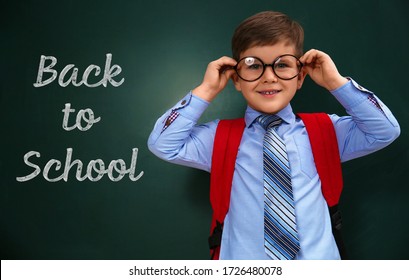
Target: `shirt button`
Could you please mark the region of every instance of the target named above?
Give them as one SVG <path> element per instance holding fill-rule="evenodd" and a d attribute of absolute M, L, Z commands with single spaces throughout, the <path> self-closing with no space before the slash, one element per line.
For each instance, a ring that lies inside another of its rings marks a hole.
<path fill-rule="evenodd" d="M 181 105 L 185 105 L 187 101 L 185 100 L 184 99 L 181 103 Z"/>

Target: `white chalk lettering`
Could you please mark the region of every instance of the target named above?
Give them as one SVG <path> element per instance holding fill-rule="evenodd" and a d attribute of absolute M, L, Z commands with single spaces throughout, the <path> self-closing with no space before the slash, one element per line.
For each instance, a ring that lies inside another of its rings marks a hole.
<path fill-rule="evenodd" d="M 56 64 L 57 63 L 57 59 L 55 57 L 51 56 L 47 56 L 41 55 L 38 73 L 36 83 L 34 83 L 34 87 L 38 87 L 45 86 L 49 84 L 54 81 L 58 74 L 56 70 L 52 69 Z M 48 73 L 52 73 L 52 76 L 48 79 L 44 81 L 42 80 L 44 72 Z M 44 68 L 45 60 L 51 60 L 51 64 L 49 66 L 45 67 Z"/>
<path fill-rule="evenodd" d="M 43 176 L 47 181 L 51 182 L 55 182 L 61 180 L 63 177 L 63 175 L 60 176 L 56 178 L 52 179 L 48 177 L 48 174 L 52 166 L 55 164 L 55 169 L 56 171 L 60 170 L 61 166 L 61 161 L 55 159 L 51 159 L 46 165 L 43 170 Z"/>
<path fill-rule="evenodd" d="M 27 166 L 32 167 L 35 169 L 32 173 L 26 176 L 22 177 L 16 177 L 17 181 L 22 182 L 30 180 L 36 177 L 41 171 L 41 169 L 36 165 L 28 161 L 29 158 L 34 155 L 38 158 L 41 156 L 39 152 L 34 151 L 30 151 L 24 155 L 24 162 Z"/>
<path fill-rule="evenodd" d="M 83 74 L 81 81 L 77 82 L 78 74 L 78 68 L 74 64 L 70 64 L 66 65 L 60 73 L 58 80 L 58 84 L 62 87 L 67 87 L 70 83 L 77 87 L 81 86 L 83 84 L 88 87 L 97 87 L 101 85 L 107 87 L 108 81 L 113 87 L 118 87 L 123 83 L 125 79 L 123 78 L 118 82 L 112 79 L 121 73 L 122 69 L 119 65 L 115 64 L 111 66 L 112 54 L 108 53 L 106 56 L 105 66 L 103 76 L 100 81 L 93 84 L 88 82 L 88 78 L 91 72 L 95 69 L 95 77 L 99 76 L 101 72 L 101 68 L 99 66 L 91 64 L 86 69 Z M 53 56 L 47 56 L 41 55 L 40 60 L 38 72 L 36 82 L 32 84 L 35 87 L 42 87 L 47 85 L 53 82 L 56 78 L 58 74 L 57 70 L 52 68 L 57 64 L 57 58 Z M 43 73 L 52 73 L 52 76 L 45 80 L 43 80 Z M 67 80 L 65 80 L 66 75 L 72 70 L 71 74 Z M 46 60 L 51 60 L 51 63 L 45 67 Z"/>
<path fill-rule="evenodd" d="M 75 125 L 69 126 L 68 125 L 69 117 L 70 113 L 74 113 L 76 109 L 71 109 L 71 104 L 66 102 L 65 107 L 62 111 L 64 114 L 62 126 L 64 130 L 69 131 L 73 130 L 73 129 L 77 128 L 82 131 L 85 131 L 91 128 L 93 124 L 98 122 L 102 119 L 99 117 L 95 119 L 93 111 L 89 108 L 80 110 L 77 114 L 76 121 Z M 82 121 L 85 121 L 86 125 L 84 128 L 82 125 Z M 86 115 L 87 113 L 88 117 Z"/>
<path fill-rule="evenodd" d="M 67 148 L 66 159 L 65 158 L 64 170 L 59 177 L 50 178 L 49 174 L 50 170 L 57 171 L 61 169 L 62 165 L 61 161 L 54 159 L 49 160 L 45 166 L 42 173 L 44 179 L 50 182 L 57 182 L 61 180 L 68 181 L 70 171 L 76 164 L 77 166 L 75 178 L 79 181 L 83 181 L 87 179 L 93 182 L 99 181 L 106 174 L 111 181 L 118 182 L 128 173 L 130 181 L 137 181 L 143 176 L 144 172 L 140 170 L 139 175 L 135 176 L 138 151 L 137 147 L 132 149 L 131 163 L 129 169 L 126 168 L 126 164 L 123 159 L 112 160 L 108 166 L 108 168 L 105 168 L 105 164 L 103 160 L 100 159 L 92 160 L 88 163 L 86 173 L 82 176 L 83 165 L 82 161 L 78 159 L 72 160 L 72 156 L 73 148 Z M 41 173 L 41 168 L 28 160 L 34 155 L 38 158 L 41 158 L 41 153 L 34 151 L 30 151 L 24 155 L 24 162 L 26 165 L 35 169 L 32 173 L 26 176 L 16 177 L 17 182 L 25 182 L 31 180 Z M 94 178 L 93 173 L 97 173 Z"/>
<path fill-rule="evenodd" d="M 73 67 L 76 66 L 73 64 L 69 64 L 61 71 L 58 82 L 60 86 L 65 87 L 69 85 L 71 82 L 74 86 L 78 86 L 77 87 L 83 84 L 83 81 L 81 81 L 78 83 L 77 84 L 78 68 Z M 65 83 L 64 81 L 65 75 L 73 68 L 72 73 L 68 80 Z"/>

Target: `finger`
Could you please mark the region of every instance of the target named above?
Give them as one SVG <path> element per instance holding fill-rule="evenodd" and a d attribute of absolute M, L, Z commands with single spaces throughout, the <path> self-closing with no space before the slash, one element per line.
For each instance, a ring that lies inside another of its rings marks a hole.
<path fill-rule="evenodd" d="M 236 60 L 232 58 L 227 56 L 224 56 L 220 58 L 216 61 L 220 61 L 223 64 L 231 65 L 233 66 L 237 64 L 237 61 Z"/>
<path fill-rule="evenodd" d="M 225 79 L 229 79 L 232 78 L 235 73 L 237 73 L 234 71 L 236 70 L 232 68 L 230 69 L 225 70 L 222 74 L 223 75 L 227 78 Z"/>
<path fill-rule="evenodd" d="M 320 51 L 315 49 L 311 49 L 303 55 L 300 59 L 301 62 L 305 64 L 311 64 L 318 60 L 322 57 L 324 53 Z"/>
<path fill-rule="evenodd" d="M 304 75 L 309 75 L 310 71 L 309 67 L 304 67 L 301 69 L 301 73 L 299 74 Z"/>
<path fill-rule="evenodd" d="M 318 54 L 316 50 L 311 50 L 307 55 L 305 58 L 305 64 L 310 64 L 317 59 Z"/>
<path fill-rule="evenodd" d="M 230 71 L 231 73 L 231 71 L 234 72 L 234 66 L 228 65 L 222 65 L 219 71 L 223 74 Z"/>
<path fill-rule="evenodd" d="M 229 69 L 233 69 L 233 67 L 238 63 L 233 59 L 229 57 L 225 56 L 224 56 L 213 62 L 216 68 L 221 72 L 222 72 Z"/>
<path fill-rule="evenodd" d="M 305 64 L 307 63 L 307 61 L 311 55 L 311 51 L 312 52 L 315 50 L 313 49 L 310 50 L 304 53 L 304 55 L 299 58 L 302 63 Z"/>

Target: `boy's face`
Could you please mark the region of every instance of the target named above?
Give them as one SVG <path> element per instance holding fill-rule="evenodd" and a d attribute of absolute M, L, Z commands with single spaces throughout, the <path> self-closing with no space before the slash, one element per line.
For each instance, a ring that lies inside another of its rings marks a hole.
<path fill-rule="evenodd" d="M 241 79 L 236 74 L 233 78 L 234 83 L 237 90 L 241 91 L 249 106 L 254 109 L 262 113 L 271 114 L 276 114 L 288 105 L 294 96 L 297 90 L 301 88 L 306 74 L 302 70 L 300 74 L 291 80 L 283 80 L 278 78 L 274 73 L 271 67 L 267 67 L 260 79 L 252 82 L 248 82 Z M 248 49 L 241 53 L 240 58 L 250 56 L 260 58 L 264 63 L 269 64 L 273 62 L 278 57 L 285 54 L 291 54 L 295 55 L 295 50 L 294 46 L 281 42 L 273 45 L 263 46 L 255 46 Z"/>

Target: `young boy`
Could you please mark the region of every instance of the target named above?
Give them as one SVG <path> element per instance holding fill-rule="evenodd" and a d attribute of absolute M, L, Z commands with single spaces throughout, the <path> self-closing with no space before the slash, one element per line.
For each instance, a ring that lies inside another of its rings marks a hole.
<path fill-rule="evenodd" d="M 157 121 L 148 141 L 149 149 L 157 156 L 170 162 L 210 171 L 214 138 L 218 120 L 197 126 L 197 121 L 208 105 L 225 87 L 230 78 L 248 104 L 244 117 L 245 127 L 237 156 L 232 185 L 229 210 L 225 218 L 219 259 L 341 259 L 331 231 L 331 223 L 327 205 L 321 191 L 321 185 L 314 162 L 308 136 L 302 120 L 296 117 L 289 103 L 302 85 L 307 74 L 314 82 L 328 90 L 346 110 L 349 116 L 329 115 L 335 129 L 340 155 L 342 162 L 369 154 L 390 144 L 400 133 L 399 125 L 387 107 L 371 92 L 358 85 L 352 79 L 341 76 L 331 58 L 323 52 L 313 49 L 303 54 L 303 28 L 283 13 L 269 11 L 259 13 L 247 19 L 238 26 L 232 40 L 233 58 L 223 57 L 209 64 L 202 83 L 188 94 Z M 265 219 L 264 215 L 265 201 L 265 175 L 263 142 L 267 133 L 258 116 L 276 115 L 282 123 L 273 129 L 284 144 L 290 168 L 292 199 L 291 205 L 294 217 L 292 254 L 288 255 L 275 246 L 274 238 L 265 236 Z"/>

